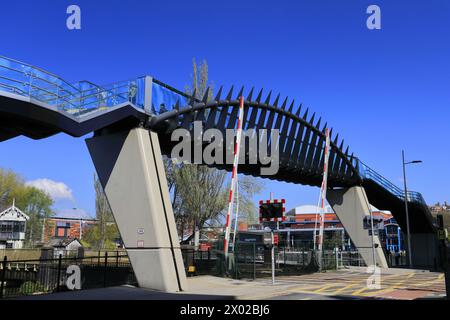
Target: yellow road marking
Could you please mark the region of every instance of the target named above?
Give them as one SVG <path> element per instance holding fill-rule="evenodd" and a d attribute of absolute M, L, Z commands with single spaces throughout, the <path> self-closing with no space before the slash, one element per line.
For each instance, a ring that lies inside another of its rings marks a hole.
<path fill-rule="evenodd" d="M 320 293 L 326 290 L 326 289 L 330 289 L 329 288 L 337 286 L 339 284 L 328 284 L 330 285 L 325 285 L 319 289 L 313 292 L 316 293 Z"/>
<path fill-rule="evenodd" d="M 411 273 L 407 275 L 406 278 L 398 282 L 391 286 L 388 286 L 387 288 L 364 294 L 362 294 L 366 296 L 369 295 L 373 295 L 393 291 L 399 288 L 401 284 L 402 284 L 415 275 L 415 273 Z M 366 289 L 361 291 L 362 292 L 368 290 L 368 288 L 363 288 Z"/>
<path fill-rule="evenodd" d="M 333 292 L 333 295 L 335 295 L 351 288 L 359 284 L 357 283 L 352 283 L 354 284 L 350 284 L 342 288 L 338 289 Z"/>

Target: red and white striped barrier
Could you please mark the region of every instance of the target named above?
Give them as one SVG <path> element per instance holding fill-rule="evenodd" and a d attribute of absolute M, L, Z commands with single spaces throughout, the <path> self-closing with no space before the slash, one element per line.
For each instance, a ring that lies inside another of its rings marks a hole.
<path fill-rule="evenodd" d="M 231 186 L 229 195 L 228 208 L 225 227 L 224 248 L 224 252 L 225 258 L 228 258 L 228 247 L 230 235 L 230 223 L 232 219 L 233 206 L 237 185 L 237 178 L 240 148 L 241 139 L 242 133 L 242 126 L 244 114 L 244 99 L 241 95 L 240 99 L 239 112 L 236 139 L 234 147 L 234 160 L 233 164 L 232 173 Z M 238 223 L 236 218 L 235 223 Z"/>
<path fill-rule="evenodd" d="M 330 137 L 329 130 L 327 127 L 326 132 L 326 143 L 324 153 L 324 161 L 323 180 L 321 188 L 321 203 L 320 218 L 320 222 L 318 242 L 318 250 L 321 251 L 323 242 L 324 223 L 325 215 L 325 204 L 327 188 L 328 168 L 329 159 Z"/>

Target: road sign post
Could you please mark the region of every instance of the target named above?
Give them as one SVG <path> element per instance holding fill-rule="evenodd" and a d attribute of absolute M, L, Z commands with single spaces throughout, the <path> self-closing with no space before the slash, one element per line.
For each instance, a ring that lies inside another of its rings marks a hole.
<path fill-rule="evenodd" d="M 267 222 L 269 224 L 271 232 L 271 255 L 272 277 L 272 284 L 275 284 L 275 238 L 274 229 L 279 230 L 279 221 L 285 221 L 285 215 L 284 217 L 285 209 L 285 199 L 274 200 L 271 192 L 270 200 L 263 201 L 262 199 L 259 203 L 260 219 L 261 223 Z M 277 244 L 279 242 L 277 233 Z"/>
<path fill-rule="evenodd" d="M 274 231 L 272 228 L 271 235 L 271 245 L 272 243 L 271 253 L 272 271 L 272 285 L 276 284 L 275 283 L 275 250 L 274 235 Z"/>

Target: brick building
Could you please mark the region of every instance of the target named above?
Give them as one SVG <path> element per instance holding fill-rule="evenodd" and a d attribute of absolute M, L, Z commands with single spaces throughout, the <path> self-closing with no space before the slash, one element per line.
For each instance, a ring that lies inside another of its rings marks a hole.
<path fill-rule="evenodd" d="M 61 217 L 52 217 L 45 221 L 43 242 L 46 243 L 53 239 L 82 239 L 83 233 L 91 226 L 97 224 L 98 221 L 95 219 L 85 219 Z M 81 224 L 82 230 L 80 227 Z"/>

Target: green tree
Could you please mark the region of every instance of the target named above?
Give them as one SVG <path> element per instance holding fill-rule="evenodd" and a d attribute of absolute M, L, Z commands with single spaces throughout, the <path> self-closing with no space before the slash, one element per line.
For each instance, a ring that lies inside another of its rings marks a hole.
<path fill-rule="evenodd" d="M 115 223 L 111 222 L 104 225 L 96 224 L 87 228 L 84 233 L 82 241 L 81 241 L 84 247 L 93 249 L 97 250 L 106 249 L 111 250 L 116 248 L 116 245 L 114 241 L 119 235 L 117 227 Z"/>
<path fill-rule="evenodd" d="M 0 169 L 0 209 L 2 210 L 10 206 L 14 198 L 16 206 L 31 218 L 27 221 L 26 234 L 26 245 L 33 246 L 38 242 L 40 242 L 42 237 L 43 221 L 53 215 L 54 213 L 52 209 L 53 201 L 50 196 L 43 191 L 31 186 L 27 186 L 22 177 L 11 171 Z"/>

